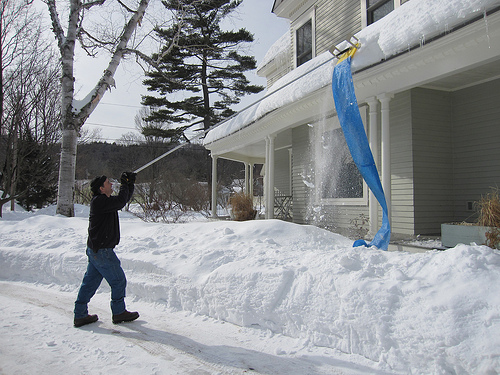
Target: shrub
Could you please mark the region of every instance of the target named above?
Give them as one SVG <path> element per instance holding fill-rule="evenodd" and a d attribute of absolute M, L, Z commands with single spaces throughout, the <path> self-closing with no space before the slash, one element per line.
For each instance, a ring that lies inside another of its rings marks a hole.
<path fill-rule="evenodd" d="M 234 219 L 234 220 L 238 221 L 242 221 L 255 219 L 257 211 L 253 208 L 253 197 L 250 195 L 242 193 L 237 193 L 230 198 L 230 204 Z"/>
<path fill-rule="evenodd" d="M 478 225 L 489 227 L 492 228 L 486 232 L 486 245 L 492 248 L 496 248 L 500 243 L 500 199 L 498 191 L 498 188 L 492 188 L 492 191 L 485 196 L 482 196 L 478 203 L 477 201 L 479 215 L 478 220 Z"/>
<path fill-rule="evenodd" d="M 479 213 L 478 224 L 482 226 L 496 227 L 500 227 L 500 200 L 498 192 L 498 188 L 492 188 L 492 191 L 485 196 L 482 196 L 478 203 L 478 209 Z"/>

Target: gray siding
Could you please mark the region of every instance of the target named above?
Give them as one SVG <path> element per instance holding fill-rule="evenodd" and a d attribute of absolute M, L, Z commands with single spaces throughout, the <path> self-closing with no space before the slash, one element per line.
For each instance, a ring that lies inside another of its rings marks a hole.
<path fill-rule="evenodd" d="M 321 207 L 322 209 L 320 219 L 312 223 L 317 226 L 328 229 L 334 232 L 353 239 L 358 239 L 365 236 L 369 229 L 369 214 L 367 206 L 353 206 L 331 205 L 326 205 Z M 358 222 L 359 229 L 356 228 L 355 221 Z M 363 234 L 359 233 L 364 230 L 366 231 Z"/>
<path fill-rule="evenodd" d="M 311 172 L 310 157 L 311 157 L 310 142 L 309 128 L 306 124 L 292 129 L 292 142 L 293 146 L 292 151 L 292 179 L 293 201 L 293 222 L 301 224 L 306 224 L 307 208 L 311 195 L 309 189 L 304 182 L 304 176 L 307 176 Z"/>
<path fill-rule="evenodd" d="M 419 88 L 412 90 L 412 95 L 413 153 L 414 184 L 415 234 L 440 235 L 440 225 L 453 219 L 453 170 L 451 129 L 452 107 L 451 95 L 447 92 Z"/>
<path fill-rule="evenodd" d="M 275 188 L 283 195 L 291 195 L 290 175 L 289 149 L 283 149 L 275 152 Z"/>
<path fill-rule="evenodd" d="M 498 142 L 500 135 L 500 80 L 493 81 L 451 93 L 442 91 L 418 88 L 396 95 L 390 104 L 391 116 L 392 230 L 395 236 L 409 234 L 439 234 L 441 223 L 460 221 L 473 222 L 476 218 L 475 212 L 467 209 L 467 202 L 477 201 L 493 187 L 500 187 L 500 149 Z"/>
<path fill-rule="evenodd" d="M 357 32 L 361 30 L 361 2 L 356 0 L 338 0 L 334 1 L 330 0 L 321 0 L 317 2 L 316 19 L 316 56 L 324 52 L 329 50 L 332 46 L 337 44 L 348 38 Z"/>
<path fill-rule="evenodd" d="M 454 196 L 454 221 L 473 221 L 475 217 L 472 212 L 466 210 L 466 201 L 477 201 L 484 195 L 491 191 L 491 187 L 500 187 L 500 149 L 499 145 L 500 135 L 500 78 L 486 83 L 454 92 L 452 96 L 453 104 L 453 124 Z"/>
<path fill-rule="evenodd" d="M 396 95 L 390 102 L 390 121 L 391 143 L 391 184 L 392 196 L 391 217 L 392 231 L 395 235 L 400 234 L 406 235 L 414 233 L 414 210 L 413 212 L 414 196 L 413 153 L 411 107 L 411 93 L 408 91 Z"/>

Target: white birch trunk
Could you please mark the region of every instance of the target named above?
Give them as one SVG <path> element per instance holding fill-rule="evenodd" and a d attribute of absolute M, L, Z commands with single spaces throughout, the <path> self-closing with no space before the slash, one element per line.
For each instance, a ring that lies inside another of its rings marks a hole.
<path fill-rule="evenodd" d="M 76 166 L 76 156 L 77 134 L 79 128 L 73 116 L 74 80 L 74 61 L 76 33 L 80 9 L 78 1 L 71 0 L 70 13 L 67 33 L 66 38 L 62 33 L 62 27 L 59 31 L 58 38 L 58 42 L 61 55 L 61 67 L 62 71 L 61 84 L 62 123 L 61 124 L 62 135 L 57 200 L 57 213 L 70 217 L 74 217 L 74 198 L 73 200 Z M 51 11 L 51 16 L 57 15 L 54 7 Z"/>
<path fill-rule="evenodd" d="M 62 107 L 62 119 L 61 128 L 63 134 L 60 161 L 57 206 L 57 213 L 70 217 L 74 216 L 74 203 L 73 198 L 76 168 L 77 137 L 80 129 L 103 97 L 107 89 L 113 85 L 114 81 L 113 77 L 120 63 L 127 45 L 138 23 L 142 19 L 150 0 L 141 0 L 138 8 L 124 27 L 120 40 L 114 51 L 107 69 L 93 90 L 92 95 L 88 95 L 88 102 L 83 104 L 78 111 L 73 105 L 74 99 L 74 72 L 73 67 L 77 29 L 85 5 L 78 0 L 71 0 L 68 27 L 65 36 L 57 13 L 55 0 L 47 0 L 54 33 L 57 39 L 62 61 L 61 95 Z M 105 2 L 105 1 L 92 3 L 94 7 Z"/>
<path fill-rule="evenodd" d="M 72 217 L 74 216 L 74 195 L 75 177 L 76 163 L 77 141 L 77 131 L 73 129 L 67 129 L 62 131 L 62 144 L 60 161 L 59 174 L 57 202 L 57 213 L 65 216 Z"/>

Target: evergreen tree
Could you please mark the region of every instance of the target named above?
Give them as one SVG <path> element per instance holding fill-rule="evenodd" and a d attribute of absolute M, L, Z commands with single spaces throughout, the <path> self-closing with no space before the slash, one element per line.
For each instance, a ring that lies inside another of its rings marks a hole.
<path fill-rule="evenodd" d="M 165 54 L 161 59 L 157 70 L 147 74 L 148 78 L 144 82 L 149 91 L 156 91 L 161 96 L 143 96 L 143 104 L 154 109 L 145 120 L 157 123 L 165 123 L 178 132 L 180 139 L 186 129 L 198 124 L 203 124 L 204 130 L 235 113 L 229 106 L 239 103 L 242 96 L 252 93 L 257 93 L 263 90 L 263 86 L 251 85 L 245 76 L 245 72 L 256 68 L 255 57 L 239 54 L 241 43 L 253 42 L 253 35 L 244 28 L 234 31 L 221 31 L 220 22 L 228 16 L 241 4 L 242 0 L 166 0 L 162 2 L 166 8 L 174 12 L 178 21 L 168 28 L 156 30 L 157 35 L 165 41 L 165 50 L 170 47 L 170 52 Z M 163 51 L 158 55 L 153 55 L 153 60 L 157 60 Z M 175 40 L 174 47 L 171 43 Z"/>
<path fill-rule="evenodd" d="M 17 199 L 22 207 L 28 210 L 35 208 L 40 209 L 47 205 L 55 203 L 57 192 L 57 170 L 57 151 L 54 145 L 43 145 L 28 135 L 27 139 L 20 142 L 20 156 L 22 155 L 23 162 L 18 165 L 20 177 L 17 186 L 18 190 L 24 193 Z"/>

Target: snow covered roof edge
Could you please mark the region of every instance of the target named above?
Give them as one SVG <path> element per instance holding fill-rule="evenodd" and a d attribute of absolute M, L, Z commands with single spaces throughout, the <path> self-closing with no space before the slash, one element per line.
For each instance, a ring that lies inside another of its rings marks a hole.
<path fill-rule="evenodd" d="M 418 44 L 423 45 L 425 41 L 446 33 L 461 25 L 494 8 L 500 6 L 500 0 L 454 0 L 452 4 L 447 0 L 412 0 L 404 4 L 377 22 L 361 30 L 356 36 L 361 41 L 361 46 L 352 62 L 352 68 L 355 72 L 408 50 Z M 238 113 L 234 116 L 218 124 L 208 132 L 204 140 L 206 145 L 228 136 L 256 121 L 272 111 L 283 106 L 303 98 L 320 88 L 329 85 L 334 67 L 334 59 L 329 52 L 325 52 L 290 72 L 270 87 L 266 96 Z M 346 41 L 336 46 L 341 50 L 346 48 Z M 282 92 L 278 95 L 273 95 L 287 85 L 286 93 Z"/>
<path fill-rule="evenodd" d="M 290 32 L 288 31 L 280 37 L 269 49 L 266 53 L 264 57 L 257 67 L 257 71 L 261 70 L 265 66 L 268 64 L 277 56 L 282 52 L 290 48 L 291 44 Z"/>

